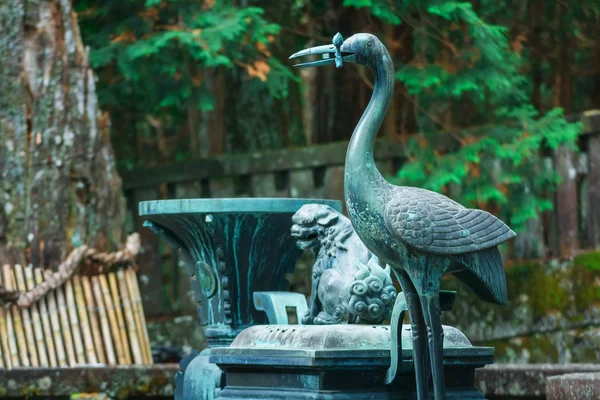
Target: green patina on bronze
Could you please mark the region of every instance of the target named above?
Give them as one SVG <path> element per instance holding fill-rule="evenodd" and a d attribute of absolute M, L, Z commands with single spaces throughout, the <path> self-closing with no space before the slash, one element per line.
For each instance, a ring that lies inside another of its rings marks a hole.
<path fill-rule="evenodd" d="M 389 267 L 384 269 L 380 266 L 378 261 L 360 240 L 353 228 L 350 220 L 339 212 L 328 206 L 317 204 L 309 204 L 303 206 L 292 218 L 293 224 L 291 230 L 292 236 L 297 239 L 297 246 L 304 251 L 311 251 L 316 258 L 312 268 L 312 284 L 310 292 L 310 303 L 306 314 L 302 319 L 302 324 L 315 324 L 320 325 L 346 323 L 361 323 L 380 324 L 385 320 L 389 320 L 398 293 L 393 284 Z"/>
<path fill-rule="evenodd" d="M 344 41 L 339 33 L 333 38 L 333 44 L 310 48 L 293 54 L 290 58 L 312 55 L 322 56 L 323 60 L 301 63 L 295 67 L 310 67 L 334 64 L 340 69 L 345 61 L 367 66 L 374 75 L 373 94 L 351 137 L 345 161 L 344 191 L 348 214 L 358 235 L 367 248 L 381 261 L 394 269 L 404 292 L 412 325 L 414 362 L 417 387 L 417 399 L 423 400 L 429 397 L 428 376 L 432 375 L 434 397 L 438 400 L 445 400 L 443 360 L 443 331 L 440 319 L 440 283 L 446 273 L 451 274 L 475 292 L 482 300 L 503 305 L 507 303 L 506 284 L 498 245 L 515 236 L 514 232 L 500 220 L 485 211 L 466 208 L 441 194 L 419 188 L 393 185 L 386 181 L 378 169 L 373 154 L 375 141 L 392 99 L 395 80 L 394 65 L 387 49 L 376 36 L 364 33 L 356 34 Z M 391 365 L 389 372 L 396 370 L 397 365 Z M 388 384 L 396 377 L 390 375 Z"/>
<path fill-rule="evenodd" d="M 308 400 L 320 399 L 343 400 L 386 399 L 414 399 L 414 366 L 411 345 L 412 341 L 410 329 L 406 326 L 400 330 L 401 351 L 397 362 L 400 379 L 388 385 L 385 372 L 390 364 L 390 349 L 395 348 L 389 325 L 334 324 L 330 325 L 275 325 L 253 326 L 240 333 L 230 347 L 211 350 L 210 361 L 218 363 L 226 372 L 228 381 L 218 397 L 223 400 L 258 399 L 262 398 Z M 494 349 L 487 347 L 474 347 L 462 333 L 455 328 L 446 326 L 444 340 L 445 373 L 448 379 L 447 396 L 449 400 L 483 400 L 485 396 L 474 388 L 474 369 L 493 362 Z"/>
<path fill-rule="evenodd" d="M 316 199 L 248 198 L 216 198 L 149 201 L 139 203 L 139 215 L 147 218 L 146 225 L 175 248 L 186 265 L 196 297 L 197 309 L 201 325 L 207 325 L 205 332 L 209 348 L 229 345 L 239 332 L 251 325 L 267 323 L 265 313 L 254 308 L 253 297 L 254 292 L 269 291 L 284 291 L 288 289 L 287 275 L 292 272 L 302 253 L 290 233 L 292 215 L 304 205 L 310 203 L 325 204 L 341 212 L 341 201 Z M 207 353 L 202 355 L 192 354 L 181 361 L 182 370 L 176 374 L 177 390 L 174 398 L 197 397 L 201 391 L 208 400 L 214 398 L 215 390 L 220 387 L 222 382 L 220 370 L 216 365 L 208 363 Z M 194 392 L 186 395 L 186 386 Z M 191 373 L 185 374 L 189 364 Z"/>
<path fill-rule="evenodd" d="M 290 218 L 302 205 L 310 203 L 327 204 L 340 212 L 342 202 L 331 200 L 261 198 L 230 199 L 199 199 L 165 200 L 141 202 L 139 206 L 140 215 L 147 218 L 146 225 L 177 249 L 188 268 L 198 304 L 201 325 L 210 325 L 213 333 L 230 341 L 235 337 L 235 332 L 255 323 L 266 323 L 264 315 L 254 309 L 251 295 L 255 291 L 287 290 L 286 274 L 291 273 L 302 251 L 296 247 L 294 238 L 289 234 L 292 223 Z M 206 332 L 210 343 L 210 332 Z"/>

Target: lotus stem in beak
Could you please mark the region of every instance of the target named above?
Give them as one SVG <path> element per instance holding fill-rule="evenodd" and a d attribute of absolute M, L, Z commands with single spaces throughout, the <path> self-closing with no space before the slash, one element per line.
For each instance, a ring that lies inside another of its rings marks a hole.
<path fill-rule="evenodd" d="M 340 68 L 343 66 L 343 62 L 340 49 L 343 43 L 343 39 L 342 35 L 338 32 L 333 38 L 333 44 L 335 47 L 335 56 L 336 68 Z"/>
<path fill-rule="evenodd" d="M 345 49 L 344 48 L 344 40 L 341 34 L 337 33 L 333 38 L 331 45 L 325 45 L 309 48 L 295 53 L 288 58 L 291 59 L 312 55 L 322 55 L 323 59 L 315 61 L 302 63 L 294 65 L 294 67 L 313 67 L 335 63 L 337 68 L 341 68 L 344 61 L 354 61 L 354 53 Z"/>

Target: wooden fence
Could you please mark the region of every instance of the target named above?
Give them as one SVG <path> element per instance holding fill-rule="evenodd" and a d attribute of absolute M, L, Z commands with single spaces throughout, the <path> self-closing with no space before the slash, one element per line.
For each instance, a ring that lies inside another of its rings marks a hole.
<path fill-rule="evenodd" d="M 29 307 L 0 307 L 0 370 L 22 367 L 71 367 L 96 364 L 121 365 L 150 365 L 153 361 L 136 272 L 131 268 L 90 277 L 75 275 L 63 285 L 51 291 Z M 7 290 L 27 291 L 44 281 L 45 271 L 28 267 L 3 265 L 0 271 L 0 281 Z"/>
<path fill-rule="evenodd" d="M 175 306 L 186 303 L 185 294 L 189 284 L 170 251 L 153 233 L 142 227 L 144 220 L 138 216 L 138 202 L 148 200 L 175 198 L 268 197 L 326 198 L 343 200 L 343 168 L 348 142 L 337 142 L 323 145 L 247 154 L 225 155 L 170 165 L 131 170 L 122 173 L 130 213 L 145 249 L 139 264 L 146 267 L 142 273 L 146 276 L 145 307 L 151 316 L 165 312 L 163 299 L 168 298 Z M 547 160 L 563 178 L 554 197 L 554 210 L 529 224 L 526 231 L 519 234 L 512 247 L 510 256 L 517 259 L 551 257 L 568 257 L 581 249 L 597 247 L 600 243 L 600 111 L 591 111 L 568 119 L 582 121 L 584 128 L 579 141 L 579 153 L 564 148 L 547 156 Z M 387 139 L 377 141 L 374 156 L 382 173 L 394 174 L 402 164 L 405 150 L 401 143 Z"/>

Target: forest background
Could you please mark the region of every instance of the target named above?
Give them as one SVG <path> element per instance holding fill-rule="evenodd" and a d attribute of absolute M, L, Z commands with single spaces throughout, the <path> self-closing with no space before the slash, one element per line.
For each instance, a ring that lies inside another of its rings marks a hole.
<path fill-rule="evenodd" d="M 360 67 L 294 70 L 287 58 L 292 52 L 311 46 L 329 43 L 338 30 L 345 38 L 356 32 L 373 32 L 386 44 L 395 62 L 397 82 L 394 99 L 380 135 L 404 141 L 409 157 L 392 180 L 444 192 L 449 184 L 461 185 L 458 201 L 497 212 L 518 230 L 553 206 L 548 196 L 560 178 L 550 170 L 539 168 L 545 149 L 574 145 L 581 125 L 565 121 L 564 116 L 600 107 L 600 43 L 598 39 L 600 6 L 597 1 L 513 0 L 479 0 L 468 2 L 429 0 L 284 0 L 280 1 L 220 0 L 188 1 L 170 0 L 74 0 L 84 43 L 91 47 L 90 62 L 100 79 L 97 85 L 100 106 L 111 114 L 112 138 L 120 171 L 227 153 L 245 153 L 260 150 L 309 145 L 348 139 L 369 99 L 372 86 L 371 73 Z M 437 144 L 449 138 L 458 145 L 451 151 L 438 150 Z"/>

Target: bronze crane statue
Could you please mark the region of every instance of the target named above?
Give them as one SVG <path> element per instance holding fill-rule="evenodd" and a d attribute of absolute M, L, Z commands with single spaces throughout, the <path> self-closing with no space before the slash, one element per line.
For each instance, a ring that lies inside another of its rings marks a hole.
<path fill-rule="evenodd" d="M 383 262 L 391 266 L 396 273 L 405 296 L 411 323 L 414 362 L 418 400 L 429 399 L 428 378 L 431 371 L 435 400 L 445 400 L 443 361 L 443 329 L 441 323 L 440 287 L 443 276 L 449 273 L 475 292 L 482 300 L 503 305 L 507 304 L 506 282 L 498 245 L 515 236 L 514 232 L 500 220 L 483 210 L 469 209 L 439 193 L 419 188 L 391 185 L 379 172 L 374 161 L 373 150 L 376 137 L 392 98 L 395 78 L 393 63 L 387 50 L 375 35 L 361 33 L 344 40 L 338 32 L 333 40 L 333 44 L 310 48 L 293 54 L 289 59 L 310 55 L 322 55 L 323 59 L 299 64 L 295 67 L 311 67 L 335 63 L 339 69 L 345 61 L 367 66 L 374 74 L 374 87 L 372 96 L 351 137 L 345 161 L 345 199 L 350 219 L 357 233 L 368 249 Z M 396 365 L 389 368 L 396 371 Z"/>

